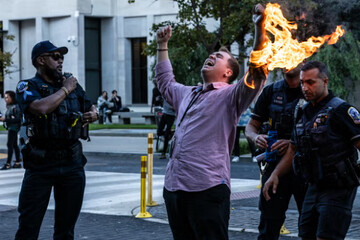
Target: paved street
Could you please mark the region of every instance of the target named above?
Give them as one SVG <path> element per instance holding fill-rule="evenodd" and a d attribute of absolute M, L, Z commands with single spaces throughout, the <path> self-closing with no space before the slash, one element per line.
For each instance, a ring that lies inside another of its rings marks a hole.
<path fill-rule="evenodd" d="M 75 230 L 77 239 L 172 239 L 162 198 L 163 178 L 167 161 L 160 159 L 157 153 L 154 157 L 153 199 L 160 205 L 146 209 L 154 216 L 145 220 L 132 217 L 139 212 L 140 198 L 140 156 L 146 154 L 146 137 L 110 136 L 92 136 L 92 142 L 83 144 L 88 160 L 86 167 L 87 183 L 84 202 L 81 214 Z M 259 174 L 256 164 L 252 163 L 249 158 L 243 157 L 239 163 L 232 164 L 232 192 L 230 230 L 229 235 L 231 240 L 240 239 L 256 239 L 259 214 L 257 206 L 259 191 L 256 187 L 259 182 Z M 12 169 L 8 171 L 0 171 L 0 228 L 0 239 L 12 239 L 16 230 L 18 214 L 16 210 L 18 194 L 24 169 Z M 291 201 L 285 225 L 292 233 L 280 239 L 297 239 L 297 213 L 295 204 Z M 353 221 L 347 239 L 358 239 L 360 231 L 360 200 L 359 193 L 355 203 Z M 50 201 L 49 210 L 46 214 L 39 239 L 51 239 L 53 224 L 53 200 Z M 1 166 L 5 161 L 5 154 L 1 154 L 0 161 Z M 1 153 L 6 150 L 0 145 Z M 2 140 L 3 135 L 0 135 L 0 144 Z"/>

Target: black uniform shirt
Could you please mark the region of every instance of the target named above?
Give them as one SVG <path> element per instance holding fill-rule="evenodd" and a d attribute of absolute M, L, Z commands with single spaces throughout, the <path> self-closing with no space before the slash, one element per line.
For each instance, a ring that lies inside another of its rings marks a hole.
<path fill-rule="evenodd" d="M 360 141 L 360 115 L 358 110 L 354 107 L 346 102 L 344 102 L 337 107 L 334 111 L 330 119 L 330 126 L 333 130 L 335 132 L 347 139 L 350 139 L 352 143 Z M 322 100 L 318 103 L 313 106 L 310 102 L 304 109 L 304 114 L 306 114 L 307 119 L 312 119 L 323 107 L 326 104 L 335 96 L 330 89 L 329 94 Z M 294 136 L 291 138 L 294 139 Z"/>
<path fill-rule="evenodd" d="M 257 120 L 263 123 L 269 121 L 269 107 L 272 101 L 273 91 L 273 84 L 269 85 L 264 88 L 257 101 L 253 112 L 251 116 L 252 119 Z M 285 80 L 284 81 L 286 86 L 285 88 L 285 92 L 287 100 L 287 102 L 292 102 L 297 99 L 302 98 L 303 98 L 303 96 L 300 85 L 296 88 L 290 88 Z"/>

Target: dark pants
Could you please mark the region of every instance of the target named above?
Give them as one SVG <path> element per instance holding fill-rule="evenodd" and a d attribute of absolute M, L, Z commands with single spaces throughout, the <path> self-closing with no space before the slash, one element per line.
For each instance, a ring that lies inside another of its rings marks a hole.
<path fill-rule="evenodd" d="M 233 155 L 238 156 L 240 156 L 240 149 L 239 144 L 241 131 L 245 136 L 245 127 L 243 126 L 237 126 L 236 129 L 236 135 L 233 150 Z M 247 140 L 252 157 L 255 156 L 256 147 L 254 143 L 251 141 Z"/>
<path fill-rule="evenodd" d="M 228 230 L 230 211 L 230 191 L 226 184 L 222 184 L 200 192 L 190 192 L 180 191 L 170 192 L 164 188 L 163 196 L 165 201 L 169 222 L 173 234 L 174 240 L 228 240 Z"/>
<path fill-rule="evenodd" d="M 64 154 L 65 158 L 61 159 L 57 157 L 54 159 L 50 157 L 52 154 L 47 155 L 47 159 L 42 162 L 38 158 L 36 162 L 26 164 L 31 167 L 26 169 L 20 193 L 18 210 L 20 214 L 19 219 L 19 228 L 15 237 L 16 240 L 34 240 L 38 238 L 40 227 L 49 202 L 52 188 L 54 192 L 55 208 L 54 240 L 70 240 L 74 239 L 74 227 L 81 209 L 83 199 L 85 184 L 85 175 L 83 167 L 85 160 L 81 150 L 81 144 L 80 148 L 76 148 L 76 152 L 69 152 L 72 154 Z M 24 162 L 32 160 L 24 156 Z"/>
<path fill-rule="evenodd" d="M 299 236 L 309 239 L 315 239 L 316 237 L 326 239 L 334 239 L 339 240 L 344 239 L 351 223 L 353 203 L 357 192 L 357 187 L 326 189 L 318 188 L 315 184 L 309 185 L 304 202 L 299 225 Z"/>
<path fill-rule="evenodd" d="M 175 116 L 170 115 L 166 114 L 163 114 L 161 118 L 157 132 L 157 135 L 160 136 L 164 135 L 164 144 L 163 153 L 167 153 L 168 143 L 171 138 L 171 129 L 173 124 L 175 120 Z"/>
<path fill-rule="evenodd" d="M 293 194 L 300 214 L 302 207 L 306 191 L 306 186 L 303 180 L 296 176 L 291 172 L 284 176 L 279 179 L 279 184 L 275 195 L 271 193 L 272 189 L 269 190 L 271 198 L 269 201 L 266 201 L 262 193 L 263 186 L 270 176 L 275 166 L 271 166 L 273 167 L 269 167 L 262 177 L 262 187 L 260 195 L 259 205 L 259 209 L 261 212 L 260 219 L 260 223 L 258 227 L 259 233 L 258 240 L 274 240 L 279 238 L 280 231 L 281 227 L 285 220 L 286 216 L 285 214 L 291 197 Z"/>
<path fill-rule="evenodd" d="M 21 161 L 20 158 L 20 151 L 18 145 L 18 135 L 17 131 L 9 130 L 8 133 L 8 139 L 7 144 L 8 152 L 7 163 L 10 164 L 12 159 L 13 151 L 15 150 L 16 161 Z"/>

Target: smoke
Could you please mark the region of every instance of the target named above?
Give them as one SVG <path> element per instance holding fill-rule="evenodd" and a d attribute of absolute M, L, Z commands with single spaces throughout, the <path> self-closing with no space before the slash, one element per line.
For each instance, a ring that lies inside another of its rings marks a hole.
<path fill-rule="evenodd" d="M 311 36 L 321 36 L 331 34 L 335 29 L 337 25 L 345 25 L 349 27 L 356 16 L 359 18 L 358 23 L 360 20 L 360 5 L 359 0 L 277 0 L 276 2 L 280 4 L 285 17 L 289 20 L 296 22 L 298 25 L 298 30 L 293 32 L 293 37 L 300 41 L 304 41 Z M 358 24 L 353 24 L 353 27 L 358 27 Z"/>

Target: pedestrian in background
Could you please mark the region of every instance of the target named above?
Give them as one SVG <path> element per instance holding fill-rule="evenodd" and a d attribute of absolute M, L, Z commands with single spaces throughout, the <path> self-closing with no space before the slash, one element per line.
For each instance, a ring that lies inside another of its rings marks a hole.
<path fill-rule="evenodd" d="M 351 222 L 353 205 L 359 183 L 360 171 L 360 166 L 357 162 L 358 158 L 357 149 L 360 149 L 360 114 L 358 110 L 343 100 L 337 97 L 328 89 L 329 75 L 326 64 L 316 61 L 307 62 L 301 69 L 300 76 L 301 87 L 305 98 L 309 102 L 294 112 L 296 121 L 291 142 L 285 154 L 265 184 L 263 191 L 264 197 L 268 200 L 278 197 L 277 193 L 281 183 L 281 177 L 293 170 L 309 184 L 306 192 L 299 223 L 299 236 L 303 239 L 344 239 Z"/>
<path fill-rule="evenodd" d="M 5 127 L 8 131 L 8 138 L 7 143 L 8 153 L 7 160 L 1 170 L 6 170 L 11 168 L 11 162 L 13 153 L 15 150 L 15 154 L 16 160 L 12 167 L 15 168 L 21 168 L 21 163 L 20 150 L 18 144 L 18 134 L 21 125 L 22 113 L 17 103 L 14 91 L 6 91 L 5 93 L 6 111 L 5 116 L 0 118 L 0 121 L 3 121 Z"/>
<path fill-rule="evenodd" d="M 303 62 L 294 69 L 289 71 L 283 70 L 284 79 L 266 86 L 260 95 L 257 101 L 249 122 L 246 127 L 246 137 L 255 143 L 258 148 L 263 150 L 271 148 L 267 153 L 261 165 L 265 166 L 261 173 L 262 188 L 286 151 L 289 145 L 294 123 L 294 113 L 296 105 L 304 98 L 300 86 L 300 69 L 303 65 Z M 264 196 L 260 193 L 259 208 L 261 212 L 259 227 L 258 225 L 259 233 L 258 240 L 277 240 L 280 234 L 280 230 L 285 220 L 287 211 L 291 196 L 293 195 L 295 199 L 299 213 L 300 215 L 306 189 L 306 185 L 300 178 L 295 176 L 291 171 L 280 179 L 280 184 L 277 192 L 277 196 L 268 201 L 265 200 Z M 270 146 L 270 138 L 267 131 L 265 134 L 261 133 L 261 126 L 268 121 L 270 125 L 270 132 L 276 132 L 276 137 L 272 146 Z"/>
<path fill-rule="evenodd" d="M 49 41 L 43 41 L 38 43 L 33 47 L 31 56 L 32 62 L 36 70 L 36 75 L 30 79 L 20 81 L 17 86 L 16 95 L 18 103 L 24 114 L 27 128 L 28 141 L 22 150 L 25 172 L 19 197 L 19 227 L 15 237 L 16 240 L 33 239 L 38 239 L 40 229 L 49 201 L 53 188 L 55 203 L 54 239 L 74 239 L 74 228 L 81 209 L 85 186 L 85 175 L 84 166 L 87 161 L 82 151 L 82 145 L 79 139 L 88 139 L 87 124 L 98 120 L 98 114 L 96 109 L 75 77 L 68 73 L 63 76 L 62 67 L 64 56 L 69 50 L 65 47 L 56 47 Z"/>
<path fill-rule="evenodd" d="M 164 142 L 163 151 L 160 157 L 160 159 L 165 159 L 168 148 L 168 143 L 171 137 L 172 133 L 172 127 L 174 123 L 176 117 L 175 115 L 175 111 L 164 99 L 163 104 L 163 114 L 160 121 L 159 126 L 157 130 L 157 135 L 160 136 L 164 136 Z"/>
<path fill-rule="evenodd" d="M 240 161 L 240 136 L 241 132 L 243 132 L 245 136 L 245 127 L 249 121 L 250 119 L 251 111 L 250 106 L 241 116 L 237 125 L 236 130 L 236 135 L 234 144 L 233 153 L 234 156 L 231 161 L 235 163 Z M 256 147 L 254 143 L 247 138 L 247 142 L 251 153 L 251 156 L 252 160 L 255 156 L 256 152 Z"/>
<path fill-rule="evenodd" d="M 108 99 L 108 95 L 107 91 L 102 91 L 102 94 L 98 97 L 97 104 L 99 115 L 99 123 L 102 124 L 106 124 L 106 119 L 108 118 L 110 123 L 112 123 L 112 117 L 111 119 L 112 112 L 110 109 L 113 105 L 114 107 L 114 103 L 109 101 Z"/>
<path fill-rule="evenodd" d="M 152 102 L 150 112 L 153 113 L 155 109 L 155 113 L 157 110 L 154 108 L 161 108 L 162 108 L 163 104 L 163 98 L 158 88 L 156 81 L 154 79 L 154 87 L 152 91 Z"/>
<path fill-rule="evenodd" d="M 228 239 L 228 230 L 230 211 L 230 157 L 234 142 L 237 122 L 241 114 L 249 105 L 261 89 L 266 79 L 267 71 L 266 67 L 251 67 L 246 79 L 242 79 L 236 84 L 228 84 L 236 79 L 239 73 L 239 66 L 237 61 L 225 47 L 220 48 L 217 52 L 211 53 L 204 63 L 201 72 L 203 86 L 185 86 L 176 82 L 168 55 L 168 42 L 171 36 L 171 26 L 161 28 L 157 31 L 156 38 L 158 47 L 156 71 L 156 78 L 159 89 L 164 98 L 175 110 L 177 118 L 176 129 L 170 149 L 170 155 L 165 176 L 165 184 L 163 193 L 169 221 L 174 239 L 188 240 L 192 239 L 223 240 Z M 266 39 L 263 21 L 264 6 L 258 4 L 255 8 L 254 20 L 256 29 L 254 43 L 254 50 L 262 50 Z M 254 89 L 244 84 L 247 79 L 253 79 Z"/>
<path fill-rule="evenodd" d="M 109 109 L 113 112 L 117 112 L 121 111 L 122 105 L 121 97 L 117 95 L 117 91 L 115 90 L 113 90 L 109 102 L 113 103 L 113 107 L 112 107 Z"/>

